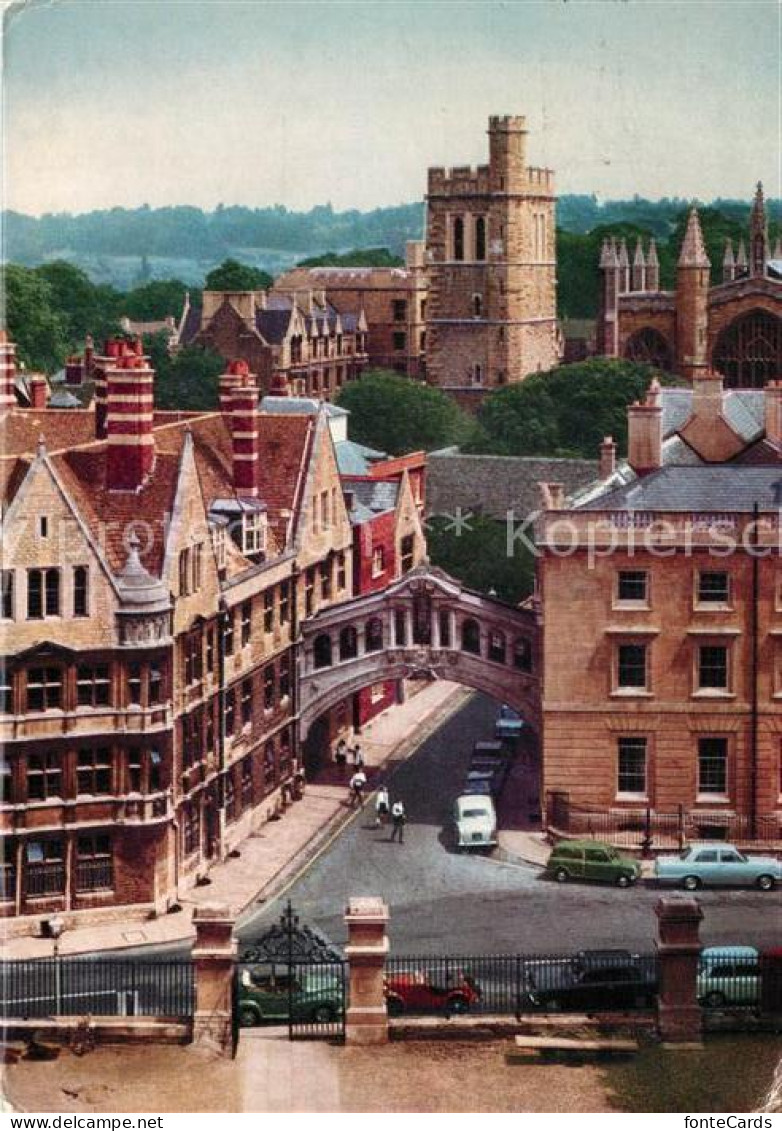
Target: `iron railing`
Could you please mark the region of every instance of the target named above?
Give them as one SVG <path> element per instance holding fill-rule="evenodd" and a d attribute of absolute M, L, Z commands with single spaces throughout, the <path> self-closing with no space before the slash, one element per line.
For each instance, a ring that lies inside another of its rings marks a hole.
<path fill-rule="evenodd" d="M 442 957 L 424 956 L 392 956 L 387 960 L 385 986 L 390 1016 L 433 1014 L 449 1016 L 461 1014 L 518 1015 L 543 1011 L 561 1011 L 581 1013 L 612 1012 L 652 1008 L 656 999 L 659 978 L 657 956 L 618 952 L 582 952 L 568 955 L 519 955 Z"/>
<path fill-rule="evenodd" d="M 760 815 L 753 820 L 748 815 L 724 813 L 718 811 L 688 810 L 682 806 L 666 811 L 644 808 L 600 809 L 573 803 L 566 792 L 554 791 L 547 794 L 546 814 L 548 826 L 555 831 L 578 837 L 590 837 L 630 848 L 681 848 L 689 841 L 718 840 L 778 848 L 782 843 L 782 818 L 774 815 Z"/>
<path fill-rule="evenodd" d="M 65 894 L 65 867 L 61 861 L 28 862 L 24 871 L 25 890 L 27 895 L 32 897 L 50 895 Z"/>
<path fill-rule="evenodd" d="M 69 958 L 32 959 L 0 962 L 0 1009 L 3 1017 L 19 1019 L 35 1017 L 96 1015 L 103 1016 L 132 1016 L 191 1017 L 195 1006 L 195 986 L 193 963 L 188 960 L 157 961 Z"/>
<path fill-rule="evenodd" d="M 95 890 L 113 889 L 113 862 L 111 857 L 77 861 L 75 869 L 76 892 L 87 892 Z"/>
<path fill-rule="evenodd" d="M 16 895 L 16 867 L 12 864 L 2 864 L 0 867 L 0 899 L 7 901 L 14 900 Z"/>

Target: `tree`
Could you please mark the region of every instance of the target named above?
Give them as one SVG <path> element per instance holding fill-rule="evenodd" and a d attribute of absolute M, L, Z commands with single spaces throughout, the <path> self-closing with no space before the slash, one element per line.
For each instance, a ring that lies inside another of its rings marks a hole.
<path fill-rule="evenodd" d="M 35 268 L 35 273 L 49 285 L 53 310 L 63 318 L 71 349 L 79 346 L 87 333 L 92 333 L 96 339 L 117 331 L 118 325 L 120 294 L 110 287 L 96 286 L 82 270 L 65 260 L 54 260 Z"/>
<path fill-rule="evenodd" d="M 184 306 L 184 297 L 189 288 L 180 279 L 160 279 L 151 281 L 128 292 L 121 300 L 121 313 L 134 320 L 161 320 L 172 314 L 178 318 Z"/>
<path fill-rule="evenodd" d="M 163 410 L 174 410 L 207 411 L 217 409 L 219 402 L 219 376 L 224 372 L 226 363 L 220 356 L 212 351 L 195 346 L 185 346 L 173 358 L 168 354 L 166 334 L 155 334 L 144 338 L 145 350 L 150 357 L 150 362 L 156 373 L 154 391 L 156 407 Z"/>
<path fill-rule="evenodd" d="M 611 434 L 622 451 L 626 446 L 626 409 L 629 404 L 643 397 L 653 377 L 657 377 L 662 384 L 677 384 L 676 377 L 655 371 L 651 366 L 615 359 L 595 358 L 587 361 L 528 376 L 524 381 L 495 390 L 488 395 L 479 409 L 479 421 L 485 433 L 484 450 L 494 454 L 522 456 L 539 455 L 597 458 L 600 443 L 604 436 Z"/>
<path fill-rule="evenodd" d="M 464 515 L 462 521 L 456 522 L 448 516 L 432 516 L 427 523 L 427 544 L 430 561 L 462 581 L 469 587 L 487 593 L 492 591 L 503 600 L 516 604 L 533 592 L 534 559 L 532 550 L 524 546 L 520 539 L 510 540 L 510 551 L 506 524 L 486 516 Z"/>
<path fill-rule="evenodd" d="M 229 258 L 223 261 L 219 267 L 213 269 L 206 277 L 204 285 L 206 290 L 229 291 L 242 291 L 267 289 L 273 285 L 273 277 L 267 273 Z"/>
<path fill-rule="evenodd" d="M 69 351 L 68 329 L 64 316 L 54 309 L 52 288 L 44 278 L 34 271 L 13 264 L 4 267 L 4 278 L 6 298 L 6 318 L 9 336 L 16 345 L 18 359 L 31 369 L 53 372 L 62 365 Z"/>
<path fill-rule="evenodd" d="M 466 442 L 474 431 L 474 422 L 447 394 L 436 388 L 419 383 L 393 372 L 381 370 L 367 370 L 359 380 L 347 384 L 340 392 L 337 403 L 350 412 L 350 433 L 353 440 L 395 455 L 421 449 L 428 450 Z"/>
<path fill-rule="evenodd" d="M 380 248 L 357 249 L 341 254 L 329 252 L 322 255 L 302 260 L 297 266 L 306 268 L 324 266 L 392 267 L 404 266 L 404 259 L 394 255 L 386 247 Z"/>

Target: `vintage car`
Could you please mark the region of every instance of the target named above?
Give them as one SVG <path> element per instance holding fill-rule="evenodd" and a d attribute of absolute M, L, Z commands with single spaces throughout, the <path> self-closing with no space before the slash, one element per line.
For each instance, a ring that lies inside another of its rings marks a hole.
<path fill-rule="evenodd" d="M 711 843 L 692 844 L 677 855 L 658 857 L 655 867 L 655 876 L 660 883 L 678 884 L 688 891 L 694 891 L 703 886 L 755 886 L 764 891 L 771 891 L 782 877 L 782 864 L 775 857 L 747 856 L 728 843 Z"/>
<path fill-rule="evenodd" d="M 641 875 L 640 863 L 629 856 L 619 852 L 610 844 L 590 839 L 582 840 L 562 841 L 553 848 L 546 865 L 545 873 L 561 883 L 574 879 L 592 880 L 610 883 L 625 888 L 635 883 Z"/>
<path fill-rule="evenodd" d="M 590 1013 L 594 1012 L 651 1007 L 656 999 L 658 987 L 657 967 L 654 961 L 624 950 L 585 951 L 568 960 L 529 960 L 525 963 L 524 976 L 525 986 L 518 1003 L 518 1013 L 540 1010 Z"/>
<path fill-rule="evenodd" d="M 468 973 L 458 970 L 444 975 L 442 983 L 421 971 L 399 971 L 387 977 L 384 986 L 388 1012 L 391 1016 L 406 1012 L 444 1012 L 448 1014 L 463 1014 L 480 1001 L 482 994 L 480 987 Z"/>
<path fill-rule="evenodd" d="M 507 705 L 503 704 L 500 709 L 495 722 L 495 736 L 499 739 L 514 739 L 519 737 L 525 726 L 525 721 L 514 709 Z"/>
<path fill-rule="evenodd" d="M 464 794 L 456 798 L 454 805 L 453 816 L 456 845 L 458 849 L 495 847 L 497 843 L 497 817 L 491 797 L 483 794 Z"/>
<path fill-rule="evenodd" d="M 758 1006 L 760 998 L 760 954 L 753 946 L 718 946 L 705 948 L 701 951 L 696 985 L 698 1001 L 705 1007 L 714 1008 L 737 1006 Z"/>
<path fill-rule="evenodd" d="M 342 1015 L 343 1007 L 343 990 L 341 980 L 327 971 L 303 968 L 291 974 L 287 966 L 262 965 L 242 968 L 240 977 L 238 1014 L 240 1026 L 256 1026 L 263 1023 L 278 1024 L 291 1020 L 323 1023 L 335 1020 Z"/>

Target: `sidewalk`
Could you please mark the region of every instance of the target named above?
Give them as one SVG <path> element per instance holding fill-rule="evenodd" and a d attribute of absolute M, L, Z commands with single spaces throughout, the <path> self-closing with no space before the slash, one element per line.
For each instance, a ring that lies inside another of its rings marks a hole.
<path fill-rule="evenodd" d="M 289 806 L 280 820 L 266 823 L 240 845 L 240 856 L 228 859 L 210 869 L 208 885 L 191 889 L 180 900 L 182 911 L 150 920 L 129 919 L 68 929 L 61 937 L 60 954 L 67 955 L 145 945 L 182 944 L 193 940 L 192 913 L 201 904 L 225 904 L 236 918 L 251 902 L 270 898 L 304 864 L 307 858 L 355 813 L 347 805 L 349 770 L 344 777 L 331 765 L 307 786 L 302 800 Z M 436 681 L 403 703 L 383 713 L 363 728 L 360 737 L 371 791 L 393 765 L 407 757 L 441 722 L 460 707 L 471 693 L 456 683 Z M 7 959 L 51 957 L 52 941 L 28 936 L 2 941 L 2 955 Z"/>

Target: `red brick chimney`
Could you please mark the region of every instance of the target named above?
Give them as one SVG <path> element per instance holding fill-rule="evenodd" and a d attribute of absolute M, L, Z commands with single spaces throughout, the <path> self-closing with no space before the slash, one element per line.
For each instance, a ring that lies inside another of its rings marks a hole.
<path fill-rule="evenodd" d="M 233 456 L 233 476 L 234 488 L 238 496 L 253 497 L 259 494 L 258 477 L 259 452 L 258 403 L 259 392 L 256 377 L 248 372 L 238 376 L 238 383 L 230 389 L 230 409 L 229 424 L 231 432 Z"/>
<path fill-rule="evenodd" d="M 14 388 L 14 384 L 16 373 L 16 345 L 9 340 L 6 330 L 0 330 L 0 412 L 16 406 L 16 398 Z"/>
<path fill-rule="evenodd" d="M 248 363 L 243 359 L 237 359 L 230 362 L 226 371 L 219 377 L 219 406 L 221 413 L 231 413 L 232 391 L 249 373 Z"/>
<path fill-rule="evenodd" d="M 616 466 L 616 452 L 617 448 L 616 443 L 611 436 L 606 436 L 600 446 L 599 477 L 602 480 L 607 480 L 614 473 Z"/>
<path fill-rule="evenodd" d="M 49 388 L 48 383 L 44 375 L 39 373 L 32 373 L 28 379 L 28 387 L 30 399 L 30 404 L 33 409 L 45 409 L 47 404 L 49 393 Z"/>
<path fill-rule="evenodd" d="M 105 419 L 108 442 L 106 486 L 110 490 L 136 491 L 141 486 L 152 471 L 155 452 L 153 433 L 154 395 L 154 374 L 147 357 L 143 356 L 141 343 L 139 339 L 133 346 L 123 342 L 122 354 L 104 368 L 105 390 Z"/>
<path fill-rule="evenodd" d="M 645 403 L 636 402 L 628 408 L 628 460 L 635 473 L 642 475 L 662 467 L 662 408 L 659 395 L 659 386 L 656 381 L 651 384 Z"/>

